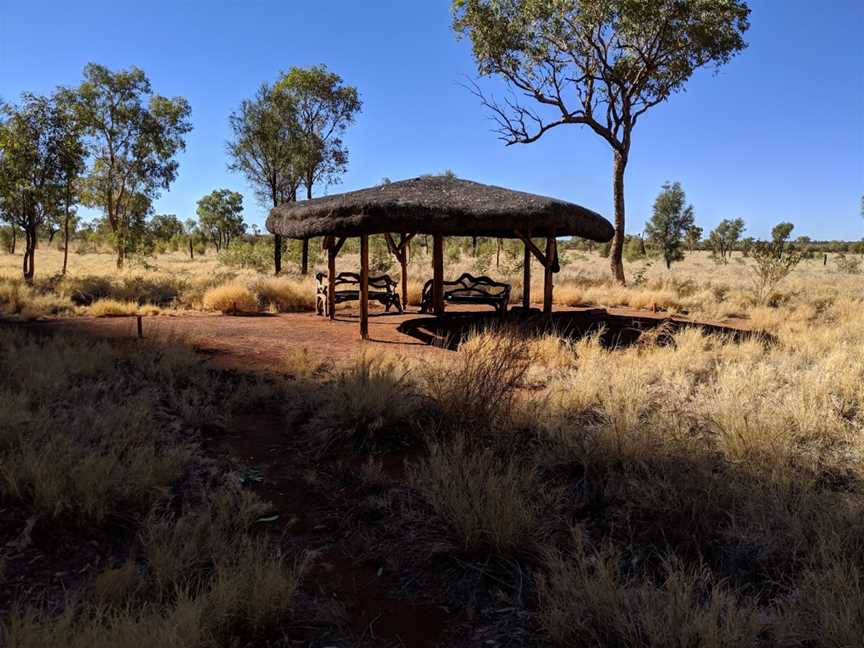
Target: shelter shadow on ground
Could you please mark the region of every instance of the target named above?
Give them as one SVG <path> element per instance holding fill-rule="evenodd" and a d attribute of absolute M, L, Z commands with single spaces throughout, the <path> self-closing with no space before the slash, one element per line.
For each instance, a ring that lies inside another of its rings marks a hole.
<path fill-rule="evenodd" d="M 402 322 L 396 330 L 430 345 L 455 350 L 475 332 L 504 325 L 515 327 L 532 337 L 549 334 L 572 340 L 598 334 L 601 344 L 607 348 L 620 348 L 644 342 L 651 336 L 651 343 L 662 345 L 671 343 L 675 334 L 686 328 L 698 328 L 707 333 L 727 336 L 737 342 L 756 336 L 767 341 L 774 339 L 762 332 L 674 318 L 642 317 L 635 315 L 619 315 L 610 313 L 603 308 L 575 311 L 556 312 L 544 315 L 537 310 L 511 310 L 505 320 L 493 313 L 455 312 L 432 318 L 428 317 L 412 319 Z"/>

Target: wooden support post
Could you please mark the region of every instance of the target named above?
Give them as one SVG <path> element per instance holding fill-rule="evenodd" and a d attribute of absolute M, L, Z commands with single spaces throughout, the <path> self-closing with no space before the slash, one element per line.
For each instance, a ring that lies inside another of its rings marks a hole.
<path fill-rule="evenodd" d="M 330 320 L 335 320 L 335 286 L 334 282 L 336 275 L 336 259 L 339 249 L 333 237 L 328 237 L 327 245 L 328 263 L 328 277 L 327 300 L 327 315 Z"/>
<path fill-rule="evenodd" d="M 369 255 L 369 249 L 368 234 L 361 234 L 360 257 L 361 264 L 360 285 L 360 333 L 363 340 L 368 339 L 368 305 Z"/>
<path fill-rule="evenodd" d="M 438 233 L 433 236 L 433 313 L 438 316 L 442 315 L 444 311 L 443 294 L 443 236 Z"/>
<path fill-rule="evenodd" d="M 555 264 L 557 252 L 557 246 L 554 232 L 550 232 L 547 236 L 546 245 L 544 271 L 544 297 L 543 310 L 544 314 L 550 314 L 552 311 L 553 287 L 553 267 Z"/>
<path fill-rule="evenodd" d="M 304 238 L 302 241 L 301 260 L 301 274 L 305 276 L 308 272 L 309 244 L 309 240 Z"/>
<path fill-rule="evenodd" d="M 401 297 L 403 309 L 408 307 L 408 259 L 410 239 L 403 234 L 400 238 L 400 242 L 399 246 L 400 252 L 399 260 L 401 268 L 401 280 L 402 284 L 401 289 L 402 294 Z"/>
<path fill-rule="evenodd" d="M 524 246 L 523 269 L 523 308 L 527 310 L 530 308 L 531 298 L 531 251 L 526 243 Z"/>

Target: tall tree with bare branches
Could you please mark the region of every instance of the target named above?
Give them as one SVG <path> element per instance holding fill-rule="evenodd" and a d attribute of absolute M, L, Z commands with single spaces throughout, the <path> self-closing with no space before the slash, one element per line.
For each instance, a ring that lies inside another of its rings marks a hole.
<path fill-rule="evenodd" d="M 604 139 L 613 150 L 613 187 L 615 235 L 610 256 L 611 269 L 616 281 L 625 282 L 622 260 L 625 226 L 624 175 L 630 151 L 633 129 L 644 113 L 681 89 L 697 68 L 722 65 L 747 46 L 743 37 L 749 26 L 749 8 L 742 0 L 453 0 L 453 26 L 458 35 L 470 37 L 479 74 L 502 76 L 514 94 L 502 103 L 473 86 L 481 101 L 493 111 L 501 138 L 507 145 L 534 142 L 551 129 L 564 124 L 584 125 Z M 531 101 L 523 104 L 518 95 Z"/>

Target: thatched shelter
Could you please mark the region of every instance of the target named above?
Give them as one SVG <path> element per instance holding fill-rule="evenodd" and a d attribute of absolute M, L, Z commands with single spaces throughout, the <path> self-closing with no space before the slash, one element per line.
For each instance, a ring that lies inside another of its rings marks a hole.
<path fill-rule="evenodd" d="M 534 254 L 545 268 L 544 311 L 551 312 L 552 290 L 552 274 L 558 268 L 556 236 L 576 236 L 600 242 L 610 241 L 614 233 L 612 225 L 600 215 L 579 205 L 556 199 L 445 176 L 424 176 L 354 191 L 298 202 L 287 203 L 271 210 L 266 226 L 271 233 L 289 238 L 302 239 L 323 236 L 328 255 L 328 270 L 331 277 L 335 275 L 335 258 L 345 238 L 359 236 L 361 240 L 361 277 L 368 277 L 368 235 L 385 233 L 390 249 L 401 263 L 403 296 L 407 286 L 407 247 L 414 234 L 433 235 L 433 300 L 435 313 L 443 313 L 443 236 L 478 236 L 522 239 L 525 245 L 523 305 L 528 308 L 530 301 L 530 255 Z M 361 295 L 361 333 L 365 336 L 368 329 L 368 300 Z M 543 238 L 547 241 L 545 253 L 536 246 L 531 238 Z M 393 233 L 401 235 L 398 242 L 392 237 Z M 360 282 L 363 293 L 366 278 Z"/>

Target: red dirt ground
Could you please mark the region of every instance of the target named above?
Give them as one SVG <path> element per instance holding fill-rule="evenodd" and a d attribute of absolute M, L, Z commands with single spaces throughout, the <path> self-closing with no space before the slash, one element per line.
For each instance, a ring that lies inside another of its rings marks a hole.
<path fill-rule="evenodd" d="M 224 368 L 265 371 L 290 370 L 293 355 L 307 350 L 311 355 L 338 365 L 348 363 L 364 348 L 384 349 L 403 354 L 435 354 L 446 352 L 396 329 L 409 320 L 425 319 L 434 320 L 432 316 L 411 312 L 396 314 L 373 311 L 369 324 L 370 341 L 362 342 L 359 333 L 357 309 L 339 310 L 337 319 L 332 322 L 313 313 L 264 314 L 256 316 L 232 316 L 209 313 L 182 313 L 175 316 L 143 317 L 144 336 L 187 343 L 212 356 L 213 364 Z M 39 328 L 59 331 L 78 331 L 108 338 L 133 338 L 137 335 L 135 317 L 103 318 L 78 317 L 52 319 L 36 323 Z M 667 313 L 624 308 L 604 309 L 611 317 L 662 321 L 671 318 Z M 721 323 L 706 323 L 712 326 L 722 326 L 737 330 L 750 330 L 746 320 L 731 320 Z M 555 308 L 556 313 L 589 313 L 597 308 Z M 447 311 L 466 315 L 470 307 L 451 307 Z M 674 317 L 675 322 L 691 322 L 685 318 Z"/>

